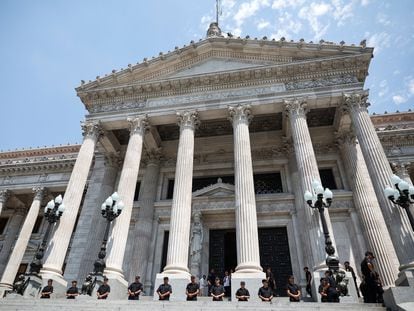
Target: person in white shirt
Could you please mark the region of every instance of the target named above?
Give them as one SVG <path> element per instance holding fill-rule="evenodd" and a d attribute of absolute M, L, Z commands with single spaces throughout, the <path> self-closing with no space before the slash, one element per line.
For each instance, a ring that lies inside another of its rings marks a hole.
<path fill-rule="evenodd" d="M 200 287 L 200 296 L 208 296 L 208 285 L 206 277 L 206 275 L 203 275 L 201 279 L 200 277 L 199 283 Z"/>
<path fill-rule="evenodd" d="M 230 280 L 230 276 L 228 271 L 225 271 L 225 275 L 223 279 L 223 284 L 225 292 L 225 297 L 231 297 L 231 289 Z"/>

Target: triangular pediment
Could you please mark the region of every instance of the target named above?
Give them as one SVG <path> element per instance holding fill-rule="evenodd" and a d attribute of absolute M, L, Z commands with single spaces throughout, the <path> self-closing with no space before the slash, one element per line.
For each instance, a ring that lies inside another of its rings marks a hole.
<path fill-rule="evenodd" d="M 84 82 L 76 91 L 81 92 L 107 92 L 111 89 L 118 88 L 128 88 L 124 92 L 133 92 L 142 85 L 148 83 L 157 83 L 153 88 L 157 89 L 175 79 L 185 79 L 189 77 L 201 77 L 213 74 L 227 72 L 231 73 L 242 69 L 253 70 L 274 66 L 287 65 L 320 59 L 326 60 L 337 57 L 352 56 L 371 53 L 372 49 L 353 46 L 348 46 L 326 43 L 321 44 L 288 42 L 244 39 L 210 38 L 170 51 L 164 54 L 160 52 L 159 56 L 148 59 L 134 65 L 128 65 L 127 69 L 115 70 L 108 74 L 88 83 Z M 117 95 L 108 93 L 109 96 Z"/>
<path fill-rule="evenodd" d="M 193 192 L 192 196 L 195 197 L 215 197 L 230 196 L 234 195 L 235 192 L 234 185 L 229 184 L 225 183 L 222 183 L 221 179 L 219 178 L 217 183 L 203 188 L 194 192 Z"/>
<path fill-rule="evenodd" d="M 166 77 L 171 78 L 177 78 L 196 75 L 207 74 L 218 72 L 235 70 L 248 68 L 265 66 L 274 64 L 274 62 L 257 62 L 239 61 L 234 59 L 226 58 L 221 59 L 219 58 L 212 58 L 202 62 L 197 63 L 190 67 L 174 73 Z"/>

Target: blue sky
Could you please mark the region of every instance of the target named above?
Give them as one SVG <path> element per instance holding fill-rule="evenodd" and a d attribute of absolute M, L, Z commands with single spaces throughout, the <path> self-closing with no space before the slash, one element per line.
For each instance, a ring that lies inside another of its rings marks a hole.
<path fill-rule="evenodd" d="M 36 0 L 0 0 L 0 88 L 1 94 L 0 149 L 4 150 L 82 142 L 80 123 L 86 112 L 74 89 L 82 80 L 89 80 L 137 62 L 146 57 L 151 57 L 204 37 L 208 24 L 215 19 L 215 0 Z M 278 38 L 283 36 L 290 40 L 327 41 L 353 43 L 358 44 L 363 39 L 367 39 L 368 45 L 375 47 L 375 55 L 372 61 L 366 87 L 370 89 L 370 112 L 403 111 L 414 108 L 414 0 L 381 0 L 308 0 L 222 0 L 222 12 L 220 23 L 223 31 L 242 36 Z"/>

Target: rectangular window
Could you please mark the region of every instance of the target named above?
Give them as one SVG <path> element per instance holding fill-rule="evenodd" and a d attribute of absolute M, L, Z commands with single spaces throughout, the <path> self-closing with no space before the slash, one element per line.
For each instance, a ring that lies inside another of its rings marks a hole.
<path fill-rule="evenodd" d="M 163 245 L 161 261 L 160 272 L 161 273 L 166 265 L 167 257 L 168 248 L 169 236 L 169 231 L 165 231 L 164 234 Z"/>
<path fill-rule="evenodd" d="M 1 217 L 0 220 L 0 234 L 4 234 L 6 232 L 4 232 L 8 222 L 9 218 L 7 217 Z"/>
<path fill-rule="evenodd" d="M 169 178 L 168 183 L 167 198 L 165 199 L 172 199 L 173 197 L 174 183 L 174 179 L 170 179 Z"/>
<path fill-rule="evenodd" d="M 139 199 L 139 195 L 141 182 L 139 180 L 136 185 L 136 187 L 134 195 L 134 201 L 138 201 Z"/>
<path fill-rule="evenodd" d="M 280 173 L 262 173 L 258 174 L 254 174 L 254 183 L 255 193 L 258 194 L 263 194 L 282 193 L 283 191 L 282 182 Z"/>
<path fill-rule="evenodd" d="M 328 188 L 332 190 L 338 189 L 336 184 L 334 176 L 333 171 L 331 168 L 327 168 L 325 169 L 319 169 L 320 178 L 321 178 L 322 185 L 324 188 Z"/>

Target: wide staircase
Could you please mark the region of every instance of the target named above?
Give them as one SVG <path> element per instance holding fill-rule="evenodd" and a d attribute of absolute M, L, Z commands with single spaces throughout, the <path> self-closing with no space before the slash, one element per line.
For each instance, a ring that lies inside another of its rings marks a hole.
<path fill-rule="evenodd" d="M 168 302 L 154 301 L 149 297 L 142 297 L 140 301 L 117 300 L 99 300 L 89 297 L 81 296 L 74 300 L 58 299 L 38 299 L 8 298 L 0 300 L 0 310 L 13 311 L 11 310 L 28 311 L 40 310 L 45 311 L 60 311 L 97 310 L 101 311 L 112 310 L 143 310 L 147 311 L 152 310 L 175 310 L 179 311 L 194 310 L 247 310 L 251 311 L 258 310 L 291 311 L 385 311 L 386 309 L 380 305 L 376 304 L 350 303 L 342 303 L 338 304 L 328 303 L 303 302 L 297 303 L 290 303 L 287 298 L 278 298 L 270 304 L 263 302 L 232 302 L 228 301 L 218 302 L 212 302 L 210 298 L 202 297 L 196 302 Z"/>

